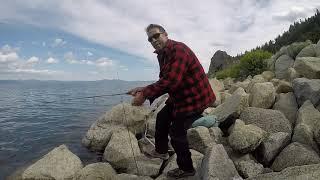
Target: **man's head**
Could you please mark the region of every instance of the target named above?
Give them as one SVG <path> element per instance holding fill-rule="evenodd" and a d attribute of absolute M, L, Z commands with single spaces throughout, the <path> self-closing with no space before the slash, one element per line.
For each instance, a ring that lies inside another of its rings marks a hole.
<path fill-rule="evenodd" d="M 160 50 L 164 48 L 168 39 L 168 35 L 164 28 L 162 26 L 155 24 L 150 24 L 146 29 L 147 37 L 148 35 L 148 40 L 156 50 Z"/>

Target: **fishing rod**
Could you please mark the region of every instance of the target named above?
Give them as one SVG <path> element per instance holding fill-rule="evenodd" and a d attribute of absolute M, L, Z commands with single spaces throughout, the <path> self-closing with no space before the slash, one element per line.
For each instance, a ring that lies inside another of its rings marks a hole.
<path fill-rule="evenodd" d="M 101 95 L 91 96 L 82 97 L 74 98 L 64 99 L 65 101 L 76 100 L 82 99 L 95 98 L 113 96 L 128 95 L 128 92 L 126 92 L 122 93 L 108 94 Z M 48 103 L 53 103 L 58 101 L 51 101 L 49 102 L 45 102 Z"/>

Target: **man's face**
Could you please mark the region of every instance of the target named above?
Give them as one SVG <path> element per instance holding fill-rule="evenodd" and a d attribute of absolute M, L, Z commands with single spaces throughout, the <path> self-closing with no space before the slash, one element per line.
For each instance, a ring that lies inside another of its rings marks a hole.
<path fill-rule="evenodd" d="M 162 32 L 157 28 L 153 28 L 151 29 L 147 32 L 148 40 L 156 50 L 160 50 L 164 48 L 168 39 L 167 34 Z"/>

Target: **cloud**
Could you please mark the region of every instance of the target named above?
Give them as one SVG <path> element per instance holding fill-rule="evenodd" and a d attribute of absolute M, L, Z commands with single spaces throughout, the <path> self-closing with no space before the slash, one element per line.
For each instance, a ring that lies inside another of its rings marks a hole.
<path fill-rule="evenodd" d="M 92 54 L 89 50 L 87 53 L 88 56 L 92 56 L 93 54 L 93 52 Z"/>
<path fill-rule="evenodd" d="M 301 7 L 293 6 L 287 11 L 282 12 L 274 15 L 273 17 L 275 20 L 284 21 L 292 22 L 298 20 L 298 19 L 307 17 L 309 9 Z"/>
<path fill-rule="evenodd" d="M 58 60 L 51 57 L 49 57 L 46 62 L 49 64 L 55 64 L 59 62 Z"/>
<path fill-rule="evenodd" d="M 94 65 L 101 68 L 105 68 L 108 67 L 108 68 L 116 66 L 116 61 L 110 59 L 106 57 L 102 57 L 95 60 L 94 61 L 90 60 L 77 60 L 73 52 L 69 52 L 65 53 L 64 57 L 67 63 L 68 62 L 70 64 L 90 65 Z"/>
<path fill-rule="evenodd" d="M 114 64 L 115 63 L 111 60 L 107 58 L 103 57 L 101 59 L 100 57 L 97 61 L 96 59 L 96 65 L 99 67 L 112 67 Z"/>
<path fill-rule="evenodd" d="M 65 45 L 67 42 L 60 38 L 56 38 L 58 39 L 55 39 L 53 43 L 50 45 L 53 47 L 57 47 Z"/>

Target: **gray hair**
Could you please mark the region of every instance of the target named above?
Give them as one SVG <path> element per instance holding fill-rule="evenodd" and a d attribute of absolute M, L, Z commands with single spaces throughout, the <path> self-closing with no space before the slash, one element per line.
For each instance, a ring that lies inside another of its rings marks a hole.
<path fill-rule="evenodd" d="M 157 28 L 161 31 L 160 32 L 166 33 L 166 31 L 161 25 L 155 24 L 149 24 L 145 30 L 147 32 L 148 32 L 153 28 Z"/>

